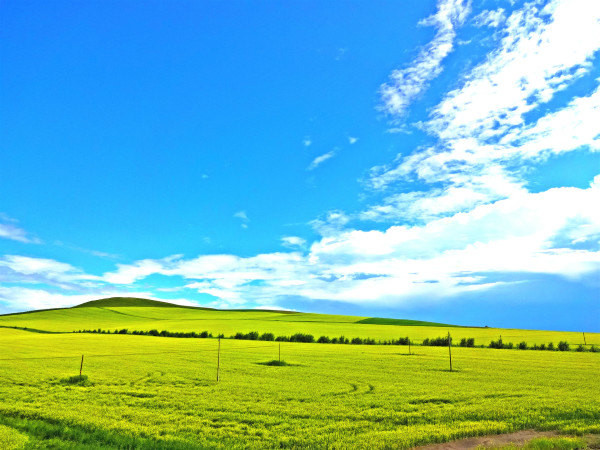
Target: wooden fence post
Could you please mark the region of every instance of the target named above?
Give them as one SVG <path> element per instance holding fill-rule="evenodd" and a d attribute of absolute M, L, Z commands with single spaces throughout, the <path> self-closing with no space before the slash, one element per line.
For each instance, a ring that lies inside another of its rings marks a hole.
<path fill-rule="evenodd" d="M 221 339 L 219 335 L 218 342 L 218 351 L 217 370 L 217 382 L 219 382 L 220 378 L 220 345 Z"/>
<path fill-rule="evenodd" d="M 583 333 L 584 345 L 587 345 L 586 341 L 585 334 L 586 333 L 582 332 Z"/>
<path fill-rule="evenodd" d="M 82 370 L 84 359 L 84 355 L 82 355 L 80 369 L 80 378 L 82 375 Z"/>
<path fill-rule="evenodd" d="M 451 348 L 451 337 L 449 331 L 448 334 L 448 346 L 449 354 L 450 370 L 452 373 L 452 365 Z"/>

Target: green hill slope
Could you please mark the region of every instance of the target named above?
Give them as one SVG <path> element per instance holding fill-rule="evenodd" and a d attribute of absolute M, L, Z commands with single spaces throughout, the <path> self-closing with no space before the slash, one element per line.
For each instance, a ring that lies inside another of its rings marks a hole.
<path fill-rule="evenodd" d="M 583 343 L 581 333 L 497 329 L 487 328 L 459 327 L 445 324 L 399 319 L 392 319 L 263 310 L 223 310 L 175 305 L 170 303 L 138 298 L 116 297 L 91 301 L 75 307 L 0 316 L 0 327 L 19 327 L 51 332 L 71 332 L 81 330 L 108 330 L 123 329 L 143 331 L 154 330 L 176 332 L 197 332 L 208 331 L 214 335 L 223 334 L 228 337 L 240 332 L 245 333 L 256 331 L 260 333 L 272 333 L 276 336 L 289 336 L 296 333 L 312 334 L 316 338 L 322 336 L 335 337 L 344 336 L 350 339 L 357 337 L 387 340 L 408 337 L 415 342 L 444 335 L 450 330 L 453 339 L 474 338 L 476 345 L 485 345 L 501 336 L 504 341 L 516 343 L 525 341 L 531 344 L 565 340 L 572 344 Z M 600 344 L 600 334 L 586 333 L 588 343 Z"/>
<path fill-rule="evenodd" d="M 212 308 L 186 306 L 178 305 L 167 302 L 133 297 L 112 297 L 85 302 L 72 308 L 91 307 L 99 307 L 103 308 L 110 307 L 160 307 L 183 308 L 201 309 L 206 310 Z"/>

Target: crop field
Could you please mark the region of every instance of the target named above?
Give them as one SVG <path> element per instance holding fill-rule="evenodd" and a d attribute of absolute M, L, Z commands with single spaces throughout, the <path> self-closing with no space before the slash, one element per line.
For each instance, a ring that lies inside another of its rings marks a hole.
<path fill-rule="evenodd" d="M 188 339 L 112 334 L 42 333 L 0 327 L 0 447 L 5 448 L 401 448 L 474 436 L 528 429 L 553 430 L 570 434 L 600 433 L 600 401 L 597 378 L 600 368 L 600 353 L 514 350 L 452 347 L 453 372 L 449 371 L 448 348 L 413 346 L 410 355 L 407 346 L 314 344 L 223 339 L 208 339 Z M 287 334 L 310 331 L 320 334 L 383 337 L 410 335 L 412 329 L 423 328 L 420 336 L 442 336 L 448 328 L 352 323 L 361 318 L 309 315 L 315 321 L 283 320 L 285 314 L 265 312 L 225 312 L 170 308 L 112 307 L 106 310 L 96 306 L 1 317 L 2 325 L 66 332 L 81 328 L 118 327 L 172 329 L 174 323 L 185 329 L 186 319 L 194 323 L 190 329 L 229 334 L 246 329 Z M 503 335 L 532 333 L 531 340 L 570 340 L 571 333 L 500 330 Z M 450 328 L 451 334 L 480 337 L 495 337 L 499 330 Z M 279 347 L 284 366 L 268 365 L 279 358 Z M 84 379 L 78 378 L 82 354 Z M 220 379 L 217 383 L 217 357 Z M 271 323 L 282 328 L 267 328 Z"/>

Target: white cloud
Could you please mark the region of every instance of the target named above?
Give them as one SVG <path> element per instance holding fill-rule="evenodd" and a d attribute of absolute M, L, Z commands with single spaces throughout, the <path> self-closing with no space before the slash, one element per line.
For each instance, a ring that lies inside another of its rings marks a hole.
<path fill-rule="evenodd" d="M 174 299 L 164 300 L 156 297 L 150 292 L 141 292 L 106 290 L 100 290 L 94 293 L 78 294 L 65 294 L 57 292 L 51 292 L 41 289 L 35 289 L 20 287 L 6 287 L 0 286 L 0 308 L 5 311 L 13 312 L 17 312 L 42 309 L 72 307 L 82 303 L 102 298 L 113 297 L 137 297 L 165 301 L 186 306 L 197 306 L 197 304 L 185 299 Z"/>
<path fill-rule="evenodd" d="M 375 191 L 403 184 L 403 193 L 390 194 L 379 204 L 372 205 L 359 216 L 364 219 L 377 220 L 409 219 L 424 220 L 468 210 L 482 204 L 526 193 L 526 167 L 553 155 L 584 148 L 591 152 L 600 149 L 600 137 L 597 125 L 600 121 L 600 88 L 586 96 L 572 98 L 564 107 L 543 113 L 545 103 L 576 80 L 588 73 L 600 47 L 600 3 L 592 0 L 581 0 L 574 2 L 550 2 L 543 8 L 534 3 L 526 4 L 522 9 L 512 12 L 500 32 L 502 37 L 498 48 L 490 53 L 485 61 L 464 75 L 459 88 L 449 92 L 433 110 L 429 120 L 420 125 L 438 141 L 434 144 L 417 150 L 410 156 L 399 155 L 392 164 L 376 167 L 371 170 L 367 183 Z M 406 184 L 416 180 L 436 187 L 430 189 L 422 186 L 410 192 Z M 534 112 L 540 117 L 532 121 L 527 115 Z"/>
<path fill-rule="evenodd" d="M 10 281 L 50 283 L 76 283 L 84 281 L 100 280 L 97 276 L 87 274 L 69 264 L 64 263 L 51 259 L 29 257 L 17 255 L 6 255 L 0 258 L 0 268 L 5 268 L 0 274 L 0 281 L 4 276 Z"/>
<path fill-rule="evenodd" d="M 131 283 L 153 272 L 168 276 L 181 276 L 191 281 L 184 286 L 218 298 L 219 305 L 238 306 L 248 304 L 272 305 L 285 296 L 299 296 L 314 300 L 325 299 L 365 304 L 404 305 L 427 297 L 433 300 L 474 290 L 490 289 L 507 282 L 486 279 L 486 275 L 520 272 L 525 279 L 528 274 L 548 274 L 576 279 L 600 272 L 600 210 L 588 206 L 600 203 L 600 174 L 588 189 L 558 188 L 536 194 L 526 193 L 493 203 L 478 206 L 468 212 L 430 221 L 425 225 L 393 226 L 384 231 L 338 230 L 313 243 L 307 255 L 293 252 L 261 254 L 245 258 L 232 255 L 208 255 L 186 260 L 182 258 L 146 261 L 119 267 L 117 278 Z M 106 280 L 115 279 L 115 274 L 105 274 Z"/>
<path fill-rule="evenodd" d="M 306 137 L 305 139 L 304 137 L 303 144 L 305 147 L 309 147 L 312 143 L 312 141 L 310 137 Z"/>
<path fill-rule="evenodd" d="M 244 211 L 239 211 L 237 212 L 232 216 L 240 219 L 244 221 L 248 221 L 249 220 L 246 212 Z"/>
<path fill-rule="evenodd" d="M 232 216 L 241 220 L 241 225 L 240 223 L 241 228 L 246 229 L 248 228 L 248 224 L 250 221 L 245 211 L 238 211 Z"/>
<path fill-rule="evenodd" d="M 287 247 L 293 248 L 294 247 L 302 247 L 306 244 L 306 240 L 300 237 L 294 236 L 285 236 L 281 238 L 282 244 Z"/>
<path fill-rule="evenodd" d="M 437 13 L 420 23 L 424 25 L 430 25 L 437 28 L 437 32 L 433 40 L 421 50 L 417 58 L 409 67 L 392 72 L 389 82 L 381 86 L 380 90 L 383 103 L 381 109 L 389 114 L 396 115 L 402 115 L 413 100 L 424 91 L 428 82 L 439 75 L 442 70 L 442 62 L 453 49 L 456 32 L 456 27 L 462 25 L 470 10 L 470 2 L 461 0 L 439 0 Z"/>
<path fill-rule="evenodd" d="M 311 163 L 308 167 L 307 170 L 314 170 L 324 162 L 334 157 L 336 153 L 334 149 L 331 151 L 316 157 Z"/>
<path fill-rule="evenodd" d="M 356 137 L 349 136 L 348 139 L 350 145 L 351 145 L 355 144 L 358 140 L 358 138 Z"/>
<path fill-rule="evenodd" d="M 488 26 L 489 27 L 496 28 L 502 24 L 506 19 L 505 11 L 503 8 L 499 8 L 495 10 L 485 10 L 473 18 L 473 23 L 478 27 Z"/>
<path fill-rule="evenodd" d="M 29 235 L 30 234 L 16 225 L 14 220 L 10 220 L 7 216 L 1 215 L 0 219 L 4 219 L 5 222 L 13 222 L 11 223 L 0 223 L 0 238 L 8 239 L 25 243 L 38 243 L 42 242 L 38 239 Z"/>

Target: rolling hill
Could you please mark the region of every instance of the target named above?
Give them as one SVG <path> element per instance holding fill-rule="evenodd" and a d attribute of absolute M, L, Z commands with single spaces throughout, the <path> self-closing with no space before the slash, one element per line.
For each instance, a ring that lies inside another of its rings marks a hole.
<path fill-rule="evenodd" d="M 528 330 L 517 330 L 469 327 L 461 327 L 445 324 L 402 319 L 391 319 L 267 310 L 220 310 L 208 308 L 176 305 L 171 303 L 139 298 L 113 297 L 91 301 L 69 308 L 25 312 L 0 316 L 0 326 L 25 328 L 48 332 L 72 332 L 81 330 L 100 329 L 106 330 L 125 329 L 133 331 L 165 330 L 171 332 L 198 332 L 207 331 L 215 335 L 220 334 L 228 336 L 256 331 L 260 333 L 272 333 L 276 336 L 287 336 L 297 333 L 313 334 L 316 338 L 323 336 L 385 340 L 408 337 L 415 343 L 427 338 L 434 338 L 451 332 L 453 339 L 474 338 L 477 345 L 485 345 L 502 335 L 502 340 L 517 342 L 524 341 L 533 344 L 564 340 L 574 344 L 584 343 L 581 333 Z M 600 334 L 586 334 L 588 343 L 600 344 Z"/>

